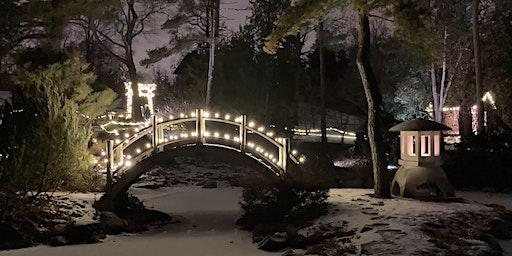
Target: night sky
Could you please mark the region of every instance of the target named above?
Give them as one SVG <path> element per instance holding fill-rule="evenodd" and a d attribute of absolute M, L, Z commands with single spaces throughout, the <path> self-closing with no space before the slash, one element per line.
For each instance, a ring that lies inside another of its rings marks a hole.
<path fill-rule="evenodd" d="M 240 26 L 246 23 L 248 16 L 252 13 L 247 9 L 250 5 L 248 0 L 226 0 L 221 2 L 221 16 L 227 28 L 226 34 L 229 34 L 233 32 L 238 31 Z M 157 34 L 149 34 L 140 38 L 136 43 L 135 50 L 135 55 L 136 63 L 138 64 L 140 60 L 146 57 L 146 50 L 167 45 L 169 36 L 165 31 L 159 31 L 155 29 Z M 147 68 L 140 66 L 138 71 L 147 79 L 151 79 L 152 75 L 152 69 L 157 67 L 170 72 L 176 64 L 176 63 L 180 56 L 174 56 L 163 60 L 159 63 L 151 67 Z M 158 29 L 158 22 L 155 22 L 154 27 Z"/>

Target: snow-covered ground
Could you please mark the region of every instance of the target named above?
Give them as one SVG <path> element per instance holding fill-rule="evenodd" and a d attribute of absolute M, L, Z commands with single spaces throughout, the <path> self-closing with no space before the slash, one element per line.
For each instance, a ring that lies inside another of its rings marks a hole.
<path fill-rule="evenodd" d="M 240 215 L 240 208 L 238 204 L 241 194 L 241 188 L 233 188 L 227 187 L 216 189 L 205 189 L 194 186 L 181 186 L 172 188 L 166 187 L 155 190 L 141 189 L 133 189 L 134 194 L 144 201 L 145 205 L 161 211 L 182 217 L 183 223 L 170 225 L 162 228 L 141 234 L 109 236 L 103 243 L 95 244 L 56 247 L 40 246 L 24 249 L 0 252 L 0 255 L 47 256 L 89 255 L 93 256 L 106 255 L 110 256 L 114 255 L 133 256 L 138 255 L 167 256 L 171 255 L 182 256 L 192 255 L 197 256 L 205 255 L 232 256 L 248 255 L 246 256 L 275 255 L 257 249 L 248 232 L 239 230 L 235 224 Z"/>
<path fill-rule="evenodd" d="M 239 204 L 242 188 L 230 187 L 229 182 L 219 182 L 219 188 L 208 189 L 201 187 L 207 177 L 223 180 L 219 173 L 228 173 L 224 166 L 210 169 L 201 166 L 196 174 L 201 178 L 192 178 L 193 169 L 189 165 L 183 175 L 174 174 L 167 177 L 147 178 L 131 189 L 132 193 L 144 202 L 145 206 L 167 213 L 180 219 L 181 223 L 169 225 L 140 234 L 108 236 L 102 243 L 59 247 L 40 246 L 10 251 L 0 251 L 0 255 L 18 256 L 103 255 L 117 255 L 130 256 L 134 255 L 219 256 L 235 256 L 282 255 L 283 253 L 269 253 L 257 249 L 257 245 L 253 243 L 249 232 L 239 230 L 235 223 L 242 213 Z M 317 220 L 315 227 L 324 224 L 356 230 L 356 234 L 350 238 L 349 243 L 356 246 L 359 255 L 412 255 L 419 252 L 435 249 L 428 236 L 420 230 L 421 225 L 425 222 L 462 211 L 483 212 L 491 210 L 486 204 L 495 203 L 504 205 L 512 209 L 512 194 L 493 194 L 477 192 L 458 192 L 457 196 L 465 198 L 468 203 L 438 203 L 396 198 L 383 200 L 368 196 L 372 191 L 368 189 L 331 189 L 329 201 L 333 206 L 328 214 Z M 97 195 L 89 194 L 58 195 L 63 199 L 68 198 L 89 206 Z M 86 205 L 81 211 L 88 212 L 77 220 L 83 223 L 93 222 L 91 209 Z M 505 255 L 512 255 L 512 241 L 504 241 L 500 244 L 505 250 Z M 152 183 L 159 183 L 159 186 L 147 189 Z"/>

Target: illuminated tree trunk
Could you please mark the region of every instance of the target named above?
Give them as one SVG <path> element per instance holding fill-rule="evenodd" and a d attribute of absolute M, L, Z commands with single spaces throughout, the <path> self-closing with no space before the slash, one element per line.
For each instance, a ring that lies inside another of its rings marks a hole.
<path fill-rule="evenodd" d="M 479 30 L 479 20 L 478 22 L 479 14 L 479 0 L 473 0 L 473 24 L 472 28 L 473 36 L 474 56 L 475 68 L 475 86 L 476 84 L 475 91 L 475 100 L 477 108 L 477 132 L 480 133 L 484 132 L 484 111 L 482 102 L 483 94 L 483 80 L 481 72 L 481 58 L 480 53 Z"/>
<path fill-rule="evenodd" d="M 383 137 L 384 129 L 381 116 L 383 110 L 382 97 L 372 70 L 370 63 L 370 28 L 367 10 L 362 9 L 358 9 L 357 31 L 358 39 L 357 37 L 358 49 L 356 62 L 359 71 L 363 87 L 366 96 L 368 108 L 368 118 L 367 127 L 368 137 L 371 153 L 374 178 L 374 192 L 376 197 L 390 197 L 390 184 L 386 176 L 386 165 L 385 154 L 383 148 Z"/>

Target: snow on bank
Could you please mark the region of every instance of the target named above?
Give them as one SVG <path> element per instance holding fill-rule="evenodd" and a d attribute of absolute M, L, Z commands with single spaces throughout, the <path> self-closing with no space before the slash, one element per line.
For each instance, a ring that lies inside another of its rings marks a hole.
<path fill-rule="evenodd" d="M 49 256 L 88 255 L 92 256 L 109 255 L 121 255 L 126 256 L 145 255 L 160 256 L 158 255 L 195 256 L 209 255 L 214 256 L 236 256 L 245 255 L 250 256 L 277 255 L 258 250 L 252 240 L 249 233 L 237 229 L 235 223 L 240 214 L 240 208 L 238 204 L 241 194 L 241 188 L 204 189 L 193 186 L 180 186 L 182 187 L 162 188 L 156 190 L 138 189 L 133 189 L 133 193 L 142 200 L 146 206 L 174 215 L 181 215 L 183 220 L 182 224 L 175 224 L 141 234 L 109 236 L 103 243 L 96 244 L 55 247 L 40 246 L 24 249 L 0 252 L 0 255 L 19 256 Z"/>
<path fill-rule="evenodd" d="M 389 255 L 411 255 L 432 249 L 434 245 L 429 241 L 429 237 L 420 230 L 421 224 L 440 216 L 445 216 L 460 211 L 468 211 L 477 212 L 490 210 L 490 208 L 480 204 L 451 203 L 429 202 L 407 199 L 396 198 L 383 200 L 368 196 L 374 191 L 367 189 L 331 189 L 329 201 L 335 206 L 330 214 L 319 219 L 317 223 L 330 223 L 341 226 L 343 221 L 347 222 L 348 228 L 357 230 L 357 234 L 352 242 L 364 254 L 371 255 L 385 252 Z"/>

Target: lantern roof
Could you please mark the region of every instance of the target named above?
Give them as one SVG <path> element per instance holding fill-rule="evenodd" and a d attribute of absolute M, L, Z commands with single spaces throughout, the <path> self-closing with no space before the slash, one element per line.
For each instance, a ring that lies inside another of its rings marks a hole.
<path fill-rule="evenodd" d="M 413 120 L 407 121 L 396 125 L 390 128 L 389 131 L 393 132 L 408 131 L 437 131 L 450 130 L 452 129 L 445 125 L 434 121 L 423 119 L 415 119 Z"/>

